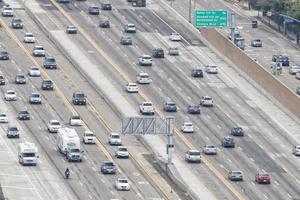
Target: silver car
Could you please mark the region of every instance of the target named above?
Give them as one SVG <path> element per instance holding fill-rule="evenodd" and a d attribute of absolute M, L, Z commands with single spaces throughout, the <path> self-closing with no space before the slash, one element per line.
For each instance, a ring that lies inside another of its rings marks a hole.
<path fill-rule="evenodd" d="M 29 103 L 32 104 L 41 104 L 42 100 L 41 98 L 41 94 L 37 92 L 32 92 L 30 96 L 29 97 Z"/>
<path fill-rule="evenodd" d="M 203 153 L 207 155 L 216 155 L 217 153 L 217 148 L 213 145 L 205 145 L 203 148 Z"/>
<path fill-rule="evenodd" d="M 290 66 L 289 69 L 289 74 L 294 75 L 299 72 L 300 72 L 300 66 Z"/>
<path fill-rule="evenodd" d="M 228 179 L 232 181 L 242 181 L 243 179 L 243 173 L 239 170 L 232 170 L 234 171 L 230 171 L 228 175 Z"/>

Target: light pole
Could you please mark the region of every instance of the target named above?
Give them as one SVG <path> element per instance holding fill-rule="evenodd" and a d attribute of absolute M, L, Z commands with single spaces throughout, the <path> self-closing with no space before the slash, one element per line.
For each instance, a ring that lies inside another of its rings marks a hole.
<path fill-rule="evenodd" d="M 192 4 L 191 6 L 192 1 L 190 0 L 189 1 L 189 23 L 191 23 L 191 16 Z"/>

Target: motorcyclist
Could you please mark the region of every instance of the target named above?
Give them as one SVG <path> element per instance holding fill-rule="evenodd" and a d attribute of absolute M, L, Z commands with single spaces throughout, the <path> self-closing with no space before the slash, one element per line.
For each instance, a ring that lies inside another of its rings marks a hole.
<path fill-rule="evenodd" d="M 70 175 L 70 170 L 67 168 L 66 167 L 65 174 L 65 178 L 68 179 Z"/>

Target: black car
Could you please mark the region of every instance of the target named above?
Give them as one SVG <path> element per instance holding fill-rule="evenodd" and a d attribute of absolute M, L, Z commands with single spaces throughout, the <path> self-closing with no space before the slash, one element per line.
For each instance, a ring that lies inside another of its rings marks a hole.
<path fill-rule="evenodd" d="M 203 78 L 203 70 L 199 68 L 195 69 L 192 69 L 191 75 L 192 77 Z"/>
<path fill-rule="evenodd" d="M 9 56 L 7 51 L 0 51 L 0 60 L 9 60 Z"/>
<path fill-rule="evenodd" d="M 0 75 L 0 85 L 5 85 L 5 79 L 3 75 Z"/>
<path fill-rule="evenodd" d="M 273 55 L 272 57 L 272 61 L 275 62 L 281 63 L 283 67 L 284 66 L 289 66 L 289 60 L 288 56 L 284 55 Z"/>
<path fill-rule="evenodd" d="M 106 174 L 115 174 L 116 172 L 116 166 L 113 162 L 109 161 L 104 161 L 101 166 L 101 173 Z"/>
<path fill-rule="evenodd" d="M 169 112 L 177 112 L 177 107 L 175 102 L 166 102 L 164 105 L 164 111 Z"/>
<path fill-rule="evenodd" d="M 14 18 L 13 20 L 12 18 L 11 25 L 13 29 L 22 29 L 23 28 L 23 24 L 22 20 L 18 18 Z"/>
<path fill-rule="evenodd" d="M 200 105 L 198 104 L 191 104 L 193 105 L 189 105 L 187 109 L 187 112 L 190 114 L 200 114 Z"/>
<path fill-rule="evenodd" d="M 223 138 L 222 145 L 223 147 L 228 148 L 234 148 L 235 146 L 234 138 L 230 136 L 226 136 Z"/>
<path fill-rule="evenodd" d="M 18 115 L 18 119 L 21 120 L 30 120 L 30 115 L 28 111 L 26 110 L 22 110 L 20 111 L 19 111 Z"/>
<path fill-rule="evenodd" d="M 161 48 L 155 48 L 154 50 L 153 48 L 152 54 L 154 58 L 164 58 L 164 50 Z"/>
<path fill-rule="evenodd" d="M 104 18 L 100 19 L 99 23 L 99 27 L 104 28 L 110 28 L 110 23 L 108 18 Z"/>
<path fill-rule="evenodd" d="M 82 92 L 74 92 L 72 97 L 72 101 L 74 105 L 86 105 L 86 95 Z"/>
<path fill-rule="evenodd" d="M 46 56 L 44 59 L 43 67 L 46 69 L 57 69 L 57 66 L 55 58 L 52 56 Z"/>
<path fill-rule="evenodd" d="M 120 42 L 122 45 L 132 45 L 132 40 L 130 36 L 122 36 Z"/>
<path fill-rule="evenodd" d="M 42 81 L 41 89 L 44 90 L 53 90 L 53 84 L 52 80 L 48 79 L 46 79 Z"/>
<path fill-rule="evenodd" d="M 88 13 L 91 15 L 99 15 L 100 13 L 100 8 L 96 6 L 92 6 L 88 8 Z"/>
<path fill-rule="evenodd" d="M 16 75 L 15 79 L 15 83 L 18 84 L 26 84 L 26 79 L 24 75 L 18 74 L 20 75 Z"/>
<path fill-rule="evenodd" d="M 104 10 L 112 10 L 112 5 L 109 3 L 101 3 L 101 9 Z"/>
<path fill-rule="evenodd" d="M 244 130 L 240 127 L 235 127 L 231 129 L 231 134 L 234 136 L 244 136 Z"/>

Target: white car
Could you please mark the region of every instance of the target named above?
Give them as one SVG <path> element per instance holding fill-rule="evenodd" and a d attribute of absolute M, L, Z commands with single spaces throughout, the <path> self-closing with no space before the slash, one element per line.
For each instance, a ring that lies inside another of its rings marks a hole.
<path fill-rule="evenodd" d="M 122 143 L 121 139 L 120 134 L 116 133 L 111 133 L 109 137 L 108 143 L 111 145 L 122 145 Z"/>
<path fill-rule="evenodd" d="M 59 128 L 61 128 L 61 125 L 59 121 L 54 119 L 53 119 L 49 121 L 47 127 L 47 128 L 50 133 L 57 133 Z"/>
<path fill-rule="evenodd" d="M 181 41 L 181 35 L 178 33 L 172 33 L 169 38 L 171 41 Z"/>
<path fill-rule="evenodd" d="M 17 99 L 17 95 L 15 91 L 11 90 L 7 90 L 5 93 L 5 97 L 4 97 L 6 101 L 16 101 Z"/>
<path fill-rule="evenodd" d="M 71 126 L 81 126 L 82 125 L 82 121 L 80 116 L 71 116 L 70 121 L 69 122 Z"/>
<path fill-rule="evenodd" d="M 140 104 L 140 113 L 143 115 L 148 115 L 146 114 L 153 115 L 154 115 L 155 111 L 155 107 L 154 109 L 152 102 L 144 102 Z"/>
<path fill-rule="evenodd" d="M 13 17 L 14 16 L 14 12 L 12 8 L 8 5 L 4 6 L 3 7 L 2 12 L 2 16 L 7 17 Z"/>
<path fill-rule="evenodd" d="M 126 25 L 125 28 L 125 32 L 130 33 L 136 33 L 136 29 L 135 24 L 130 23 Z"/>
<path fill-rule="evenodd" d="M 296 79 L 300 80 L 300 72 L 297 72 L 295 76 Z"/>
<path fill-rule="evenodd" d="M 218 73 L 218 69 L 216 65 L 212 64 L 210 64 L 206 66 L 206 72 L 209 74 L 217 74 Z"/>
<path fill-rule="evenodd" d="M 116 190 L 127 191 L 131 190 L 130 189 L 130 186 L 129 181 L 125 178 L 118 178 L 115 183 L 115 186 Z"/>
<path fill-rule="evenodd" d="M 8 123 L 8 119 L 6 114 L 5 113 L 1 113 L 0 116 L 0 123 Z"/>
<path fill-rule="evenodd" d="M 95 144 L 96 140 L 95 134 L 93 132 L 89 131 L 84 131 L 83 138 L 83 143 L 88 144 Z"/>
<path fill-rule="evenodd" d="M 41 74 L 40 69 L 36 66 L 31 66 L 29 70 L 28 71 L 28 75 L 33 77 L 37 77 L 41 76 Z"/>
<path fill-rule="evenodd" d="M 152 81 L 152 79 L 151 79 L 149 74 L 147 73 L 142 72 L 138 75 L 137 76 L 137 83 L 142 84 L 150 84 Z"/>
<path fill-rule="evenodd" d="M 117 158 L 128 158 L 129 157 L 129 153 L 126 147 L 122 146 L 119 146 L 118 149 L 115 154 Z"/>
<path fill-rule="evenodd" d="M 36 57 L 40 56 L 44 57 L 45 55 L 45 51 L 43 47 L 43 46 L 38 45 L 40 46 L 35 46 L 33 50 L 33 56 L 37 56 Z"/>
<path fill-rule="evenodd" d="M 188 150 L 185 154 L 185 160 L 188 162 L 201 162 L 201 158 L 200 151 L 198 150 Z"/>
<path fill-rule="evenodd" d="M 216 155 L 217 153 L 217 148 L 213 145 L 205 145 L 203 148 L 203 150 L 204 154 L 209 155 Z"/>
<path fill-rule="evenodd" d="M 193 124 L 189 122 L 184 122 L 182 126 L 181 127 L 181 131 L 184 133 L 193 133 L 194 131 Z"/>
<path fill-rule="evenodd" d="M 33 34 L 34 33 L 25 33 L 24 40 L 23 39 L 24 43 L 35 43 L 35 38 Z"/>
<path fill-rule="evenodd" d="M 289 69 L 289 74 L 294 75 L 299 72 L 300 72 L 300 67 L 298 66 L 290 66 Z"/>
<path fill-rule="evenodd" d="M 200 105 L 203 106 L 208 106 L 213 107 L 213 101 L 212 97 L 205 95 L 207 96 L 202 96 L 200 100 Z"/>
<path fill-rule="evenodd" d="M 128 83 L 126 86 L 126 91 L 129 93 L 138 93 L 138 87 L 136 83 Z"/>
<path fill-rule="evenodd" d="M 297 146 L 294 146 L 293 150 L 293 154 L 297 156 L 300 156 L 300 145 L 295 145 Z"/>
<path fill-rule="evenodd" d="M 149 55 L 143 54 L 145 55 L 140 56 L 138 59 L 139 65 L 144 66 L 152 66 L 152 57 Z"/>

